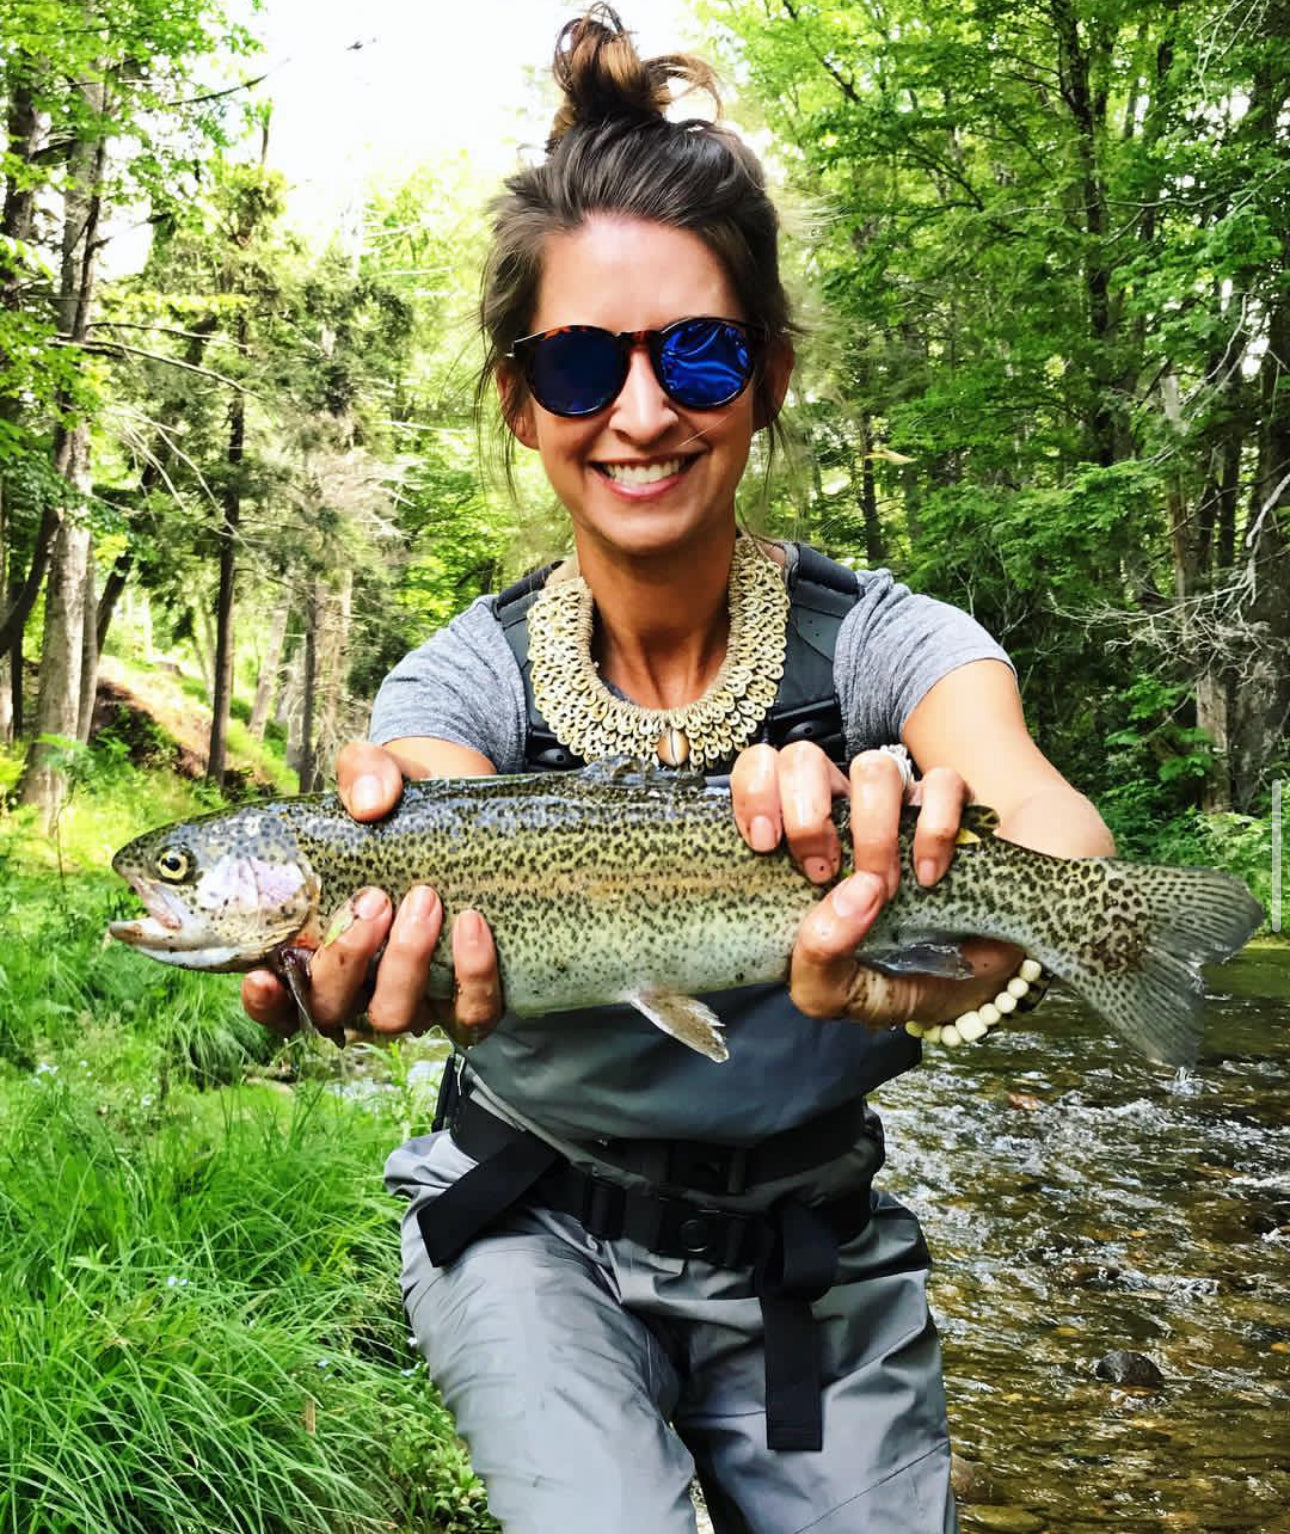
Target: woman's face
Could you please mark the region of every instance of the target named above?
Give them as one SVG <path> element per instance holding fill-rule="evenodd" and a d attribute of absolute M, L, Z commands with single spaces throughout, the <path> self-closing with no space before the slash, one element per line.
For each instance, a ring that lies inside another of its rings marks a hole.
<path fill-rule="evenodd" d="M 646 348 L 633 350 L 627 379 L 618 397 L 593 416 L 574 418 L 555 416 L 530 397 L 512 417 L 512 429 L 523 444 L 538 451 L 551 484 L 570 514 L 580 539 L 591 539 L 611 556 L 645 556 L 677 549 L 733 523 L 735 489 L 744 470 L 755 425 L 756 406 L 752 384 L 729 405 L 707 412 L 680 406 L 668 398 L 655 377 Z M 641 220 L 600 214 L 576 231 L 547 237 L 533 333 L 569 324 L 591 324 L 615 332 L 660 329 L 678 319 L 701 316 L 746 320 L 723 265 L 695 233 Z M 771 370 L 776 399 L 782 398 L 792 361 L 789 353 Z"/>

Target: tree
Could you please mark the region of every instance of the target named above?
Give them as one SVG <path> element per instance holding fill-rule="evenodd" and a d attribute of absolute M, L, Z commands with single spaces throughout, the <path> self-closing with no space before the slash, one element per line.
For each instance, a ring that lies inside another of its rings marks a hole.
<path fill-rule="evenodd" d="M 1284 395 L 1274 338 L 1285 304 L 1287 23 L 1282 3 L 1178 6 L 1170 0 L 900 0 L 895 4 L 730 0 L 707 8 L 725 27 L 792 178 L 832 210 L 804 260 L 823 300 L 822 343 L 807 355 L 807 432 L 843 483 L 816 486 L 808 512 L 840 552 L 885 550 L 917 585 L 969 607 L 1011 647 L 1047 746 L 1091 787 L 1115 786 L 1088 758 L 1086 741 L 1124 728 L 1136 672 L 1145 664 L 1170 684 L 1150 732 L 1164 759 L 1137 764 L 1199 794 L 1207 756 L 1195 748 L 1198 711 L 1213 743 L 1210 801 L 1253 808 L 1283 750 L 1290 686 L 1290 635 L 1286 628 Z M 866 512 L 832 521 L 840 502 Z"/>

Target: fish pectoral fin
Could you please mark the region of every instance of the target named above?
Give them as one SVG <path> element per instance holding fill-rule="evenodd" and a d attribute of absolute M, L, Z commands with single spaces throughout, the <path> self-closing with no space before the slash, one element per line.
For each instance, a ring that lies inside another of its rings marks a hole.
<path fill-rule="evenodd" d="M 896 975 L 920 974 L 949 979 L 967 979 L 974 975 L 973 969 L 963 956 L 957 939 L 946 937 L 923 939 L 890 947 L 871 950 L 861 946 L 858 956 L 863 963 L 884 973 Z"/>
<path fill-rule="evenodd" d="M 306 947 L 288 946 L 277 951 L 275 968 L 288 986 L 295 1001 L 300 1019 L 302 1031 L 306 1036 L 318 1036 L 319 1031 L 311 1011 L 309 984 L 309 970 L 314 950 Z"/>
<path fill-rule="evenodd" d="M 728 1051 L 724 1038 L 724 1024 L 714 1011 L 700 1000 L 682 994 L 663 992 L 633 993 L 627 1000 L 664 1033 L 716 1062 L 728 1060 Z"/>

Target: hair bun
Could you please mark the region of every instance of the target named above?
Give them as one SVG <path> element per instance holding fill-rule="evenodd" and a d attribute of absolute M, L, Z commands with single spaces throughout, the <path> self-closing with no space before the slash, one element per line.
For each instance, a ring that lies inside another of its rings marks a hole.
<path fill-rule="evenodd" d="M 689 55 L 666 55 L 643 60 L 616 12 L 606 3 L 596 3 L 582 17 L 565 24 L 558 38 L 553 70 L 564 97 L 555 118 L 547 146 L 549 153 L 572 128 L 597 125 L 615 119 L 638 122 L 654 119 L 662 121 L 673 99 L 672 80 L 683 81 L 686 89 L 704 89 L 720 107 L 714 72 L 702 61 Z"/>

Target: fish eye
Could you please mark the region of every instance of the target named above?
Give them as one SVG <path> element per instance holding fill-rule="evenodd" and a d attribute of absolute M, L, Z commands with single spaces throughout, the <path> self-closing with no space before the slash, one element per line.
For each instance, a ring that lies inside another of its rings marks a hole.
<path fill-rule="evenodd" d="M 188 874 L 191 866 L 191 859 L 188 853 L 181 849 L 169 848 L 159 854 L 156 861 L 157 872 L 164 881 L 175 883 L 182 882 Z"/>

